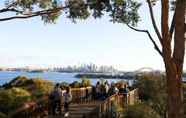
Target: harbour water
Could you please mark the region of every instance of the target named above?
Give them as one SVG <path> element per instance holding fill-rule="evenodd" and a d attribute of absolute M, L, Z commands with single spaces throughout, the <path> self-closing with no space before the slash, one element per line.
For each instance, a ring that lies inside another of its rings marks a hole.
<path fill-rule="evenodd" d="M 75 81 L 81 81 L 80 79 L 76 78 L 75 79 L 75 75 L 78 73 L 68 73 L 52 72 L 45 72 L 41 73 L 37 72 L 38 73 L 33 73 L 21 71 L 0 71 L 0 85 L 2 85 L 9 82 L 14 78 L 18 76 L 25 76 L 29 78 L 40 78 L 51 81 L 56 83 L 59 82 L 64 82 L 71 83 Z M 104 79 L 106 80 L 110 83 L 112 82 L 116 82 L 122 80 L 120 79 Z M 90 78 L 92 84 L 95 85 L 96 83 L 99 79 L 94 78 Z M 127 80 L 123 79 L 123 80 L 128 82 L 130 86 L 132 84 L 133 80 Z"/>

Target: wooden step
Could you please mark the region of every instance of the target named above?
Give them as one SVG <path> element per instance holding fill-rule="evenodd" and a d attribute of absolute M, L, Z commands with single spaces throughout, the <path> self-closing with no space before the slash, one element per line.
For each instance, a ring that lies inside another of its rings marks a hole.
<path fill-rule="evenodd" d="M 101 102 L 90 102 L 92 103 L 80 104 L 70 104 L 69 109 L 69 118 L 83 118 L 83 116 L 89 113 L 97 107 L 100 103 Z M 63 115 L 53 116 L 48 116 L 44 118 L 65 118 L 62 116 L 64 116 L 64 112 L 62 113 Z"/>

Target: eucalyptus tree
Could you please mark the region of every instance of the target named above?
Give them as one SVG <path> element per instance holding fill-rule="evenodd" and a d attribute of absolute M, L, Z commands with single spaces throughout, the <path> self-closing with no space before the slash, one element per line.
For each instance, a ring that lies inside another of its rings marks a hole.
<path fill-rule="evenodd" d="M 159 53 L 162 58 L 164 62 L 166 72 L 168 93 L 168 118 L 183 118 L 183 111 L 182 82 L 182 75 L 184 59 L 185 49 L 185 39 L 186 25 L 185 21 L 186 7 L 186 0 L 146 0 L 149 11 L 143 11 L 147 14 L 151 13 L 150 14 L 153 27 L 158 39 L 157 41 L 149 32 L 148 29 L 140 29 L 136 28 L 138 21 L 139 23 L 140 17 L 138 11 L 141 5 L 140 1 L 136 0 L 4 0 L 5 3 L 0 10 L 0 21 L 5 21 L 17 19 L 24 19 L 38 16 L 46 23 L 55 23 L 56 19 L 63 13 L 70 19 L 74 22 L 78 19 L 85 19 L 92 15 L 95 18 L 100 18 L 105 14 L 109 14 L 111 22 L 114 22 L 126 24 L 128 27 L 136 31 L 146 33 L 154 46 L 155 50 Z M 156 5 L 156 1 L 161 3 L 161 21 L 160 25 L 157 25 L 154 15 L 153 6 Z M 171 9 L 174 15 L 169 26 L 170 17 L 169 16 Z M 156 44 L 160 41 L 160 45 Z"/>

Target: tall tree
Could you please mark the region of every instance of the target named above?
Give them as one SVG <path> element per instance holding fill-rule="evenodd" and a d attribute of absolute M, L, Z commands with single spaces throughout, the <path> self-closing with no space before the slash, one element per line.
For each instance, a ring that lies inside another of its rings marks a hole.
<path fill-rule="evenodd" d="M 182 84 L 182 75 L 185 51 L 186 27 L 185 19 L 186 15 L 186 0 L 146 0 L 148 5 L 149 11 L 151 17 L 152 25 L 161 45 L 162 46 L 157 46 L 157 41 L 151 35 L 148 30 L 137 29 L 136 26 L 139 20 L 138 10 L 141 4 L 136 0 L 5 0 L 5 7 L 0 9 L 0 21 L 5 21 L 17 19 L 24 19 L 39 16 L 41 16 L 41 19 L 46 23 L 54 23 L 57 18 L 64 12 L 73 22 L 76 22 L 76 19 L 85 19 L 91 15 L 96 18 L 100 17 L 106 13 L 110 16 L 112 22 L 124 23 L 125 24 L 132 29 L 136 31 L 147 33 L 155 48 L 161 56 L 164 62 L 165 67 L 166 71 L 168 94 L 168 118 L 183 118 L 183 109 Z M 160 1 L 161 3 L 161 21 L 160 28 L 158 28 L 154 16 L 153 9 L 153 5 Z M 172 7 L 174 14 L 170 27 L 169 22 L 170 19 L 169 14 Z M 173 6 L 169 7 L 171 2 Z"/>

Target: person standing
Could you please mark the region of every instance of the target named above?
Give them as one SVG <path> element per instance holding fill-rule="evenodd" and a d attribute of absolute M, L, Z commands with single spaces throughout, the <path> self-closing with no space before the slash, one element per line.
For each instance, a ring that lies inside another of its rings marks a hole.
<path fill-rule="evenodd" d="M 119 93 L 127 94 L 129 91 L 128 86 L 127 88 L 127 84 L 122 84 L 121 88 L 119 89 Z"/>
<path fill-rule="evenodd" d="M 108 81 L 105 81 L 104 86 L 104 91 L 103 96 L 104 94 L 104 98 L 105 100 L 108 96 L 108 92 L 110 87 L 109 88 L 109 84 Z"/>
<path fill-rule="evenodd" d="M 128 104 L 128 100 L 129 94 L 128 95 L 129 91 L 129 88 L 128 90 L 127 84 L 122 84 L 121 88 L 119 89 L 119 93 L 122 93 L 125 97 L 124 96 L 125 100 L 125 104 Z"/>
<path fill-rule="evenodd" d="M 118 93 L 119 91 L 114 82 L 113 83 L 112 81 L 111 86 L 109 90 L 108 95 L 111 96 Z"/>
<path fill-rule="evenodd" d="M 54 88 L 54 89 L 51 93 L 49 97 L 50 101 L 51 101 L 52 115 L 56 115 L 58 111 L 59 114 L 61 114 L 61 105 L 62 91 L 60 87 L 60 85 L 61 84 L 57 83 Z"/>
<path fill-rule="evenodd" d="M 67 86 L 66 91 L 64 94 L 64 107 L 65 113 L 64 117 L 68 117 L 69 115 L 69 105 L 72 100 L 72 95 L 70 89 L 70 87 L 68 87 Z"/>
<path fill-rule="evenodd" d="M 100 99 L 101 95 L 101 85 L 99 81 L 97 81 L 96 86 L 95 90 L 96 88 L 96 99 Z"/>

